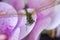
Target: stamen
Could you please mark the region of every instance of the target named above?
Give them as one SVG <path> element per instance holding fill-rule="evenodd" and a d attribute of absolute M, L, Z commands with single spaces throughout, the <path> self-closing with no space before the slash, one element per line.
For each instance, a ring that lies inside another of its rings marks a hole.
<path fill-rule="evenodd" d="M 27 11 L 28 6 L 26 5 L 25 4 L 25 9 L 27 18 L 27 22 L 28 24 L 32 24 L 34 21 L 32 18 L 32 14 Z"/>
<path fill-rule="evenodd" d="M 32 24 L 33 26 L 36 21 L 36 13 L 34 9 L 28 8 L 25 10 L 26 9 L 21 10 L 18 12 L 22 18 L 22 23 L 25 23 L 22 25 L 26 25 L 26 30 L 25 28 L 26 32 L 29 26 L 30 27 Z M 27 9 L 27 14 L 26 12 Z"/>

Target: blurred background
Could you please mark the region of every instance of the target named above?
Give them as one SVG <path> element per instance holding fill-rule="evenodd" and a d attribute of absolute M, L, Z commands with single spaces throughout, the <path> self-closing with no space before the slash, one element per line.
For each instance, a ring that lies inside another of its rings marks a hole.
<path fill-rule="evenodd" d="M 40 35 L 40 40 L 60 40 L 60 37 L 56 37 L 57 31 L 57 29 L 52 29 L 54 30 L 45 30 L 40 34 L 41 36 Z"/>

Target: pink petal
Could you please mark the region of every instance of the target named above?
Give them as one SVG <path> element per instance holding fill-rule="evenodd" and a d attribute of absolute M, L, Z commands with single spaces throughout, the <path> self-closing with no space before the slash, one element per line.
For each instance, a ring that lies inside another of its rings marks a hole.
<path fill-rule="evenodd" d="M 53 6 L 55 2 L 54 1 L 56 0 L 28 0 L 28 4 L 29 8 L 33 8 L 40 11 L 42 8 L 48 8 L 49 4 L 51 6 L 52 4 Z"/>
<path fill-rule="evenodd" d="M 17 13 L 16 10 L 11 5 L 7 4 L 8 3 L 0 2 L 0 14 L 2 14 L 2 13 L 5 14 L 4 16 L 2 15 L 2 16 L 0 15 L 0 35 L 1 33 L 6 33 L 6 34 L 11 36 L 10 34 L 11 34 L 10 32 L 12 32 L 16 25 L 18 20 L 18 16 L 17 16 Z M 16 16 L 12 16 L 12 13 L 13 15 L 16 15 Z M 9 17 L 9 15 L 11 16 Z M 11 15 L 10 14 L 11 14 Z"/>
<path fill-rule="evenodd" d="M 3 0 L 3 1 L 8 3 L 12 5 L 18 10 L 22 9 L 23 7 L 24 9 L 24 0 Z"/>
<path fill-rule="evenodd" d="M 60 37 L 60 25 L 55 29 L 57 30 L 56 37 Z"/>
<path fill-rule="evenodd" d="M 13 33 L 13 35 L 8 39 L 11 40 L 20 40 L 20 36 L 19 38 L 20 34 L 20 27 L 16 28 L 16 29 Z"/>
<path fill-rule="evenodd" d="M 45 28 L 49 30 L 52 29 L 56 28 L 60 23 L 60 5 L 57 5 L 53 8 L 55 8 L 54 11 L 54 16 L 53 14 L 51 25 L 50 23 L 49 27 Z M 51 28 L 50 29 L 50 27 L 51 27 Z"/>
<path fill-rule="evenodd" d="M 36 19 L 41 19 L 47 17 L 51 17 L 51 22 L 49 26 L 48 25 L 46 29 L 50 29 L 49 30 L 56 28 L 55 26 L 51 26 L 52 24 L 55 25 L 53 23 L 55 22 L 52 22 L 52 21 L 55 16 L 53 15 L 55 15 L 54 11 L 54 7 L 52 7 L 47 9 L 46 9 L 38 13 L 37 14 L 38 18 Z M 39 18 L 39 16 L 40 16 L 40 17 Z"/>
<path fill-rule="evenodd" d="M 57 13 L 55 14 L 58 14 L 56 18 L 57 22 L 55 25 L 57 26 L 57 32 L 56 36 L 59 37 L 60 37 L 60 4 L 55 7 L 56 8 L 55 12 Z"/>

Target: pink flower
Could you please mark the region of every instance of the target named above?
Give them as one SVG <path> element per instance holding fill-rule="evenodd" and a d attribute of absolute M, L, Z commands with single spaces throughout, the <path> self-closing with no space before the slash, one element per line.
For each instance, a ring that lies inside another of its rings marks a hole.
<path fill-rule="evenodd" d="M 36 14 L 35 15 L 33 15 L 33 18 L 35 22 L 34 22 L 35 24 L 33 24 L 33 26 L 32 25 L 27 27 L 29 29 L 27 29 L 28 31 L 26 31 L 26 26 L 25 23 L 26 23 L 26 18 L 25 17 L 26 17 L 26 15 L 25 16 L 21 16 L 21 19 L 19 18 L 20 22 L 18 22 L 19 23 L 19 25 L 17 25 L 17 27 L 20 27 L 20 39 L 22 39 L 25 38 L 24 40 L 26 39 L 26 40 L 37 40 L 40 34 L 44 29 L 50 30 L 56 28 L 60 24 L 60 21 L 59 22 L 60 18 L 59 18 L 60 16 L 59 16 L 60 14 L 55 12 L 55 8 L 54 5 L 55 5 L 55 0 L 27 0 L 28 2 L 27 6 L 28 6 L 28 9 L 27 10 L 31 10 L 32 9 L 33 11 L 36 11 L 34 13 L 36 12 Z M 6 2 L 12 5 L 12 6 L 14 6 L 14 8 L 18 11 L 19 14 L 25 14 L 26 11 L 25 10 L 24 8 L 25 8 L 25 0 L 3 0 L 4 2 Z M 34 16 L 36 16 L 34 17 Z M 30 11 L 29 11 L 30 12 Z M 37 17 L 36 17 L 37 16 Z M 35 19 L 34 18 L 35 18 Z M 29 35 L 28 34 L 29 34 Z M 28 36 L 27 36 L 28 35 Z M 27 37 L 26 36 L 27 36 Z M 26 37 L 26 38 L 25 37 Z"/>

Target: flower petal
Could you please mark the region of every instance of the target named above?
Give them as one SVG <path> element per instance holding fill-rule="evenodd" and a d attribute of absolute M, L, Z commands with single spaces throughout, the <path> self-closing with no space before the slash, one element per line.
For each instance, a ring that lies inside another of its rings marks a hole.
<path fill-rule="evenodd" d="M 19 38 L 20 34 L 20 27 L 16 28 L 16 29 L 13 33 L 12 37 L 9 38 L 9 40 L 20 40 L 20 36 Z"/>
<path fill-rule="evenodd" d="M 57 25 L 57 29 L 56 32 L 57 30 L 56 37 L 60 37 L 60 24 L 58 27 Z"/>
<path fill-rule="evenodd" d="M 59 14 L 56 16 L 58 16 L 56 21 L 59 22 L 55 24 L 59 24 L 57 26 L 57 32 L 56 36 L 59 37 L 60 37 L 60 23 L 59 25 L 60 21 L 60 10 L 59 12 L 60 8 L 60 4 L 56 6 L 56 14 Z"/>
<path fill-rule="evenodd" d="M 29 8 L 33 8 L 40 11 L 44 9 L 45 8 L 49 8 L 49 7 L 54 5 L 55 1 L 56 0 L 28 0 L 28 4 Z"/>
<path fill-rule="evenodd" d="M 24 7 L 24 0 L 3 0 L 3 1 L 8 3 L 12 5 L 18 10 L 25 8 Z"/>
<path fill-rule="evenodd" d="M 37 21 L 35 26 L 29 35 L 24 39 L 22 40 L 37 40 L 41 32 L 50 24 L 51 20 L 51 18 L 49 17 L 45 17 L 47 18 L 39 19 L 41 18 L 37 19 Z M 40 17 L 39 15 L 38 17 Z"/>
<path fill-rule="evenodd" d="M 10 33 L 15 27 L 18 21 L 18 18 L 16 10 L 10 5 L 6 3 L 2 2 L 0 2 L 0 33 L 5 33 L 10 35 L 12 33 Z M 17 16 L 12 16 L 12 15 L 16 15 Z M 1 15 L 2 14 L 4 15 Z M 10 14 L 11 14 L 11 15 L 10 16 Z"/>
<path fill-rule="evenodd" d="M 49 25 L 50 26 L 45 29 L 50 30 L 56 28 L 60 23 L 60 5 L 56 5 L 54 11 L 55 9 L 54 14 L 54 15 L 52 19 L 52 23 Z M 50 27 L 51 27 L 51 28 L 50 29 Z"/>

